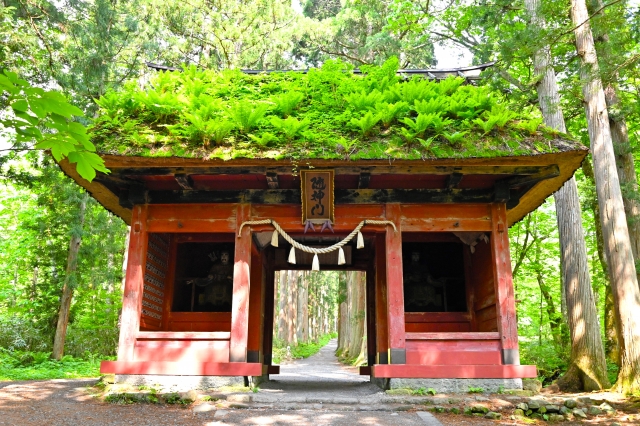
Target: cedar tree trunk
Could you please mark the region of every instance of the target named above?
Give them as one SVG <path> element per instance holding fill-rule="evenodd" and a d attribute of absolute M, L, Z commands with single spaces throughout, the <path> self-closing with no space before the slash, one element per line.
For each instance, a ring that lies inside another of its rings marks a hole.
<path fill-rule="evenodd" d="M 602 223 L 602 231 L 609 268 L 611 285 L 616 306 L 616 316 L 620 349 L 620 369 L 615 389 L 623 393 L 631 393 L 640 391 L 640 315 L 640 293 L 626 220 L 614 154 L 604 93 L 599 75 L 599 68 L 585 0 L 571 0 L 571 16 L 574 27 L 575 41 L 577 53 L 581 61 L 580 76 L 583 83 L 583 94 L 594 165 L 594 173 Z"/>
<path fill-rule="evenodd" d="M 563 292 L 565 296 L 571 341 L 571 357 L 568 370 L 558 383 L 562 390 L 598 390 L 610 386 L 607 378 L 605 356 L 598 321 L 597 311 L 591 286 L 581 214 L 576 182 L 573 176 L 554 194 L 559 234 L 562 271 Z M 543 46 L 534 53 L 534 73 L 539 77 L 537 87 L 539 103 L 546 125 L 562 132 L 566 132 L 556 77 L 552 66 L 549 46 Z M 532 24 L 541 29 L 546 25 L 539 13 L 539 0 L 525 0 L 526 6 L 532 18 Z"/>
<path fill-rule="evenodd" d="M 77 265 L 79 248 L 82 240 L 82 228 L 84 224 L 86 206 L 88 199 L 88 193 L 85 192 L 81 200 L 77 220 L 77 229 L 73 231 L 70 242 L 69 247 L 65 277 L 60 304 L 59 314 L 54 341 L 53 349 L 51 357 L 56 360 L 60 360 L 63 356 L 71 303 L 74 291 L 72 278 L 76 271 Z"/>

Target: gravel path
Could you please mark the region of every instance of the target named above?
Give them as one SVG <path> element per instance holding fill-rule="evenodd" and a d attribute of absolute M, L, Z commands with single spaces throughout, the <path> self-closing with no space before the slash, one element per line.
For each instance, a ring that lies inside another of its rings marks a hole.
<path fill-rule="evenodd" d="M 306 359 L 297 360 L 293 363 L 281 365 L 279 375 L 270 375 L 271 381 L 260 384 L 260 392 L 253 397 L 254 402 L 279 402 L 344 403 L 344 399 L 356 401 L 365 398 L 375 403 L 375 396 L 383 397 L 384 393 L 380 388 L 370 383 L 368 376 L 360 376 L 356 367 L 345 366 L 338 361 L 334 354 L 337 347 L 337 339 L 333 339 L 316 354 Z"/>
<path fill-rule="evenodd" d="M 188 425 L 209 426 L 240 425 L 352 426 L 357 425 L 433 425 L 424 421 L 414 412 L 375 411 L 375 407 L 345 404 L 350 399 L 383 394 L 380 389 L 368 382 L 368 377 L 359 375 L 357 368 L 342 366 L 335 357 L 336 342 L 333 340 L 312 357 L 281 366 L 281 374 L 272 376 L 274 380 L 262 384 L 258 393 L 252 395 L 255 408 L 239 409 L 212 406 L 208 409 L 198 413 L 195 407 L 185 408 L 180 406 L 141 404 L 123 405 L 105 403 L 91 395 L 91 386 L 96 383 L 96 379 L 8 382 L 0 383 L 0 425 L 32 426 L 49 425 L 53 426 L 74 425 L 100 426 L 145 425 Z M 321 404 L 330 398 L 339 404 Z"/>

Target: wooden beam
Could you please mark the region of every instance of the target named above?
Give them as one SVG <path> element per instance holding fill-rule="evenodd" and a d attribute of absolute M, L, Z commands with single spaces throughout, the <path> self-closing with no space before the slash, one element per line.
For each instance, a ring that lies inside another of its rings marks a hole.
<path fill-rule="evenodd" d="M 537 377 L 537 368 L 533 365 L 424 365 L 373 365 L 373 377 L 380 378 L 533 378 Z"/>
<path fill-rule="evenodd" d="M 247 361 L 263 363 L 263 348 L 262 344 L 264 321 L 264 298 L 265 274 L 265 268 L 263 264 L 263 255 L 258 251 L 257 247 L 253 244 L 251 254 L 251 260 L 249 300 L 247 352 Z"/>
<path fill-rule="evenodd" d="M 373 175 L 380 174 L 424 174 L 447 175 L 458 173 L 465 175 L 493 175 L 497 174 L 508 175 L 531 175 L 539 173 L 549 166 L 507 164 L 506 159 L 492 159 L 495 164 L 485 164 L 487 159 L 465 159 L 466 164 L 461 166 L 459 158 L 448 162 L 458 164 L 437 164 L 436 162 L 420 164 L 401 165 L 397 159 L 392 166 L 388 162 L 367 166 L 367 172 Z M 219 174 L 229 175 L 252 174 L 266 175 L 267 172 L 292 175 L 295 166 L 275 166 L 275 167 L 238 163 L 234 166 L 229 166 L 227 161 L 224 165 L 216 166 L 207 165 L 197 166 L 176 166 L 166 165 L 173 159 L 167 158 L 160 159 L 144 158 L 143 160 L 154 160 L 163 165 L 159 167 L 151 167 L 142 165 L 138 167 L 129 165 L 124 161 L 128 158 L 120 156 L 114 161 L 108 161 L 107 166 L 112 172 L 113 176 L 123 176 L 132 177 L 150 175 L 173 175 L 177 173 L 190 175 Z M 335 170 L 336 175 L 346 174 L 360 175 L 362 171 L 362 166 L 341 165 L 331 161 L 325 161 L 324 164 L 313 165 L 316 168 L 321 167 Z M 517 161 L 522 163 L 522 158 L 518 157 Z M 476 165 L 470 164 L 475 162 L 480 163 Z M 203 164 L 202 159 L 197 162 Z M 502 162 L 506 164 L 496 164 Z"/>
<path fill-rule="evenodd" d="M 503 363 L 516 365 L 520 363 L 519 354 L 514 290 L 512 276 L 509 248 L 508 228 L 505 204 L 492 204 L 492 221 L 491 244 L 495 293 L 498 316 L 498 330 L 501 335 Z"/>
<path fill-rule="evenodd" d="M 182 173 L 177 173 L 173 176 L 178 184 L 179 184 L 181 188 L 186 190 L 190 190 L 194 189 L 193 186 L 193 182 L 190 176 L 186 174 Z"/>
<path fill-rule="evenodd" d="M 500 340 L 500 334 L 495 332 L 430 332 L 428 333 L 406 333 L 406 340 L 453 340 L 451 341 L 460 340 Z"/>
<path fill-rule="evenodd" d="M 517 176 L 506 179 L 506 181 L 511 188 L 519 186 L 533 183 L 537 183 L 543 180 L 554 178 L 560 175 L 560 168 L 556 165 L 552 165 L 545 167 L 541 168 L 537 173 L 530 174 L 522 176 Z"/>
<path fill-rule="evenodd" d="M 265 303 L 264 307 L 263 342 L 263 363 L 267 366 L 271 367 L 272 361 L 272 353 L 274 321 L 274 309 L 275 287 L 275 277 L 273 263 L 274 254 L 273 250 L 266 250 L 262 253 L 263 259 L 263 263 L 266 269 L 265 274 L 265 282 L 264 297 Z M 277 373 L 267 373 L 270 374 L 279 374 L 279 369 Z"/>
<path fill-rule="evenodd" d="M 406 204 L 429 203 L 488 203 L 494 201 L 493 188 L 486 189 L 335 189 L 335 204 L 373 204 L 396 203 Z M 148 191 L 148 203 L 153 204 L 204 204 L 227 203 L 276 204 L 299 204 L 301 195 L 299 189 L 270 189 L 268 190 L 240 190 L 236 191 L 214 190 L 194 190 L 190 191 L 180 190 Z"/>
<path fill-rule="evenodd" d="M 402 251 L 402 243 L 400 222 L 401 214 L 401 206 L 398 204 L 386 204 L 386 219 L 395 222 L 398 229 L 395 231 L 389 227 L 387 228 L 385 241 L 386 249 L 386 270 L 389 336 L 389 345 L 390 363 L 395 364 L 404 364 L 406 360 L 405 335 L 404 301 L 403 278 Z"/>
<path fill-rule="evenodd" d="M 510 188 L 507 181 L 496 181 L 494 188 L 494 193 L 493 202 L 500 203 L 505 203 L 509 201 L 510 197 Z"/>
<path fill-rule="evenodd" d="M 375 247 L 367 246 L 369 257 L 368 267 L 366 271 L 366 312 L 368 313 L 366 316 L 367 350 L 367 364 L 370 366 L 375 364 L 377 355 L 376 345 L 376 295 L 375 297 L 376 289 L 375 258 L 374 251 Z"/>
<path fill-rule="evenodd" d="M 140 329 L 140 321 L 143 291 L 143 285 L 148 237 L 146 224 L 147 214 L 147 206 L 141 205 L 133 207 L 132 218 L 132 224 L 130 233 L 127 266 L 123 298 L 118 351 L 118 361 L 133 361 L 136 337 Z"/>
<path fill-rule="evenodd" d="M 358 187 L 358 189 L 367 189 L 369 186 L 371 175 L 371 173 L 367 171 L 368 172 L 361 172 L 359 176 Z"/>
<path fill-rule="evenodd" d="M 462 179 L 464 175 L 461 173 L 452 173 L 447 177 L 446 186 L 447 189 L 450 190 L 457 188 L 458 185 Z"/>
<path fill-rule="evenodd" d="M 375 297 L 376 337 L 377 364 L 388 364 L 389 335 L 388 332 L 388 316 L 387 311 L 388 305 L 387 301 L 386 260 L 385 240 L 386 234 L 378 233 L 375 238 L 376 243 L 375 248 L 375 259 L 376 265 L 375 269 L 376 287 Z"/>
<path fill-rule="evenodd" d="M 127 361 L 101 361 L 100 373 L 123 374 L 140 374 L 163 375 L 225 376 L 258 376 L 262 375 L 262 364 L 256 363 L 232 362 L 227 363 L 219 362 L 177 362 L 155 361 L 125 362 Z"/>
<path fill-rule="evenodd" d="M 229 362 L 245 362 L 247 358 L 248 332 L 249 299 L 250 285 L 251 245 L 252 245 L 251 228 L 245 225 L 240 236 L 236 238 L 234 260 L 233 286 L 231 332 Z M 241 224 L 249 219 L 251 207 L 247 204 L 241 204 L 237 206 L 236 219 L 236 229 L 240 229 Z"/>
<path fill-rule="evenodd" d="M 279 184 L 278 173 L 273 171 L 269 171 L 265 173 L 266 177 L 267 183 L 269 189 L 279 189 Z"/>
<path fill-rule="evenodd" d="M 171 341 L 180 340 L 230 340 L 230 332 L 169 332 L 153 331 L 151 332 L 138 332 L 136 335 L 136 339 L 141 340 L 167 340 Z"/>

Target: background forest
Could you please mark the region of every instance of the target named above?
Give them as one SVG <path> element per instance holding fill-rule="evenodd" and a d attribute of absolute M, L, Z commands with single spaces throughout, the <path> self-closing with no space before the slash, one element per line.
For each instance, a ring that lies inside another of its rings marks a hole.
<path fill-rule="evenodd" d="M 636 264 L 640 245 L 640 209 L 635 166 L 640 130 L 640 6 L 634 1 L 587 0 L 588 19 L 575 23 L 574 1 L 394 0 L 271 0 L 237 1 L 197 0 L 182 2 L 150 0 L 3 0 L 0 4 L 0 72 L 13 72 L 27 83 L 22 92 L 32 87 L 58 91 L 85 115 L 75 122 L 89 126 L 97 110 L 96 102 L 107 90 L 120 88 L 129 80 L 146 81 L 153 72 L 146 62 L 178 67 L 184 64 L 213 69 L 302 69 L 321 65 L 328 59 L 340 59 L 355 66 L 379 65 L 395 55 L 404 69 L 440 67 L 435 55 L 449 63 L 462 53 L 470 62 L 460 66 L 496 61 L 479 83 L 506 93 L 513 109 L 528 110 L 544 119 L 547 125 L 563 130 L 546 119 L 547 102 L 540 98 L 547 71 L 558 81 L 559 100 L 568 133 L 590 146 L 583 88 L 588 77 L 582 70 L 574 33 L 589 24 L 594 36 L 600 66 L 593 71 L 604 85 L 622 191 Z M 13 131 L 11 116 L 22 113 L 8 84 L 0 79 L 0 298 L 0 378 L 29 377 L 30 366 L 47 363 L 55 375 L 58 367 L 71 375 L 93 374 L 97 360 L 116 354 L 126 224 L 107 212 L 62 174 L 50 156 L 35 148 L 53 148 L 41 142 L 50 132 L 64 133 L 54 124 L 41 131 Z M 537 365 L 542 379 L 548 383 L 569 369 L 571 338 L 562 261 L 556 196 L 510 229 L 511 255 L 515 285 L 522 363 Z M 362 362 L 362 326 L 365 310 L 353 289 L 364 279 L 356 274 L 285 274 L 279 277 L 280 286 L 294 286 L 308 302 L 274 301 L 283 316 L 274 325 L 274 338 L 283 347 L 319 341 L 324 334 L 341 331 L 340 351 L 348 358 Z M 619 366 L 612 294 L 591 157 L 576 176 L 586 250 L 586 266 L 607 359 L 608 380 L 614 383 Z M 53 349 L 60 308 L 65 299 L 71 300 L 64 354 Z M 89 373 L 77 367 L 78 358 L 89 361 Z M 300 305 L 286 320 L 286 311 Z M 53 351 L 58 363 L 47 360 Z"/>

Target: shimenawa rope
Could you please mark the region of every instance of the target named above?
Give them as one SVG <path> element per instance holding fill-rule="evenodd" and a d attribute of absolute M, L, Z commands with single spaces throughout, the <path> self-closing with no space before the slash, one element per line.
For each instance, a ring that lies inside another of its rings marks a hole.
<path fill-rule="evenodd" d="M 341 241 L 328 247 L 320 248 L 314 248 L 306 246 L 297 242 L 283 230 L 275 220 L 269 219 L 246 221 L 241 224 L 238 234 L 239 239 L 241 236 L 242 230 L 245 225 L 262 225 L 271 224 L 275 229 L 271 242 L 274 247 L 278 247 L 278 234 L 282 236 L 286 241 L 292 245 L 288 260 L 289 263 L 295 264 L 295 248 L 304 252 L 314 254 L 312 265 L 312 270 L 319 271 L 319 265 L 318 254 L 324 254 L 339 250 L 338 265 L 346 264 L 342 247 L 349 242 L 357 235 L 357 243 L 356 247 L 359 249 L 364 247 L 364 240 L 360 231 L 363 226 L 368 225 L 390 225 L 394 228 L 394 232 L 397 232 L 397 228 L 393 222 L 385 220 L 374 220 L 370 219 L 361 221 L 354 230 Z"/>

